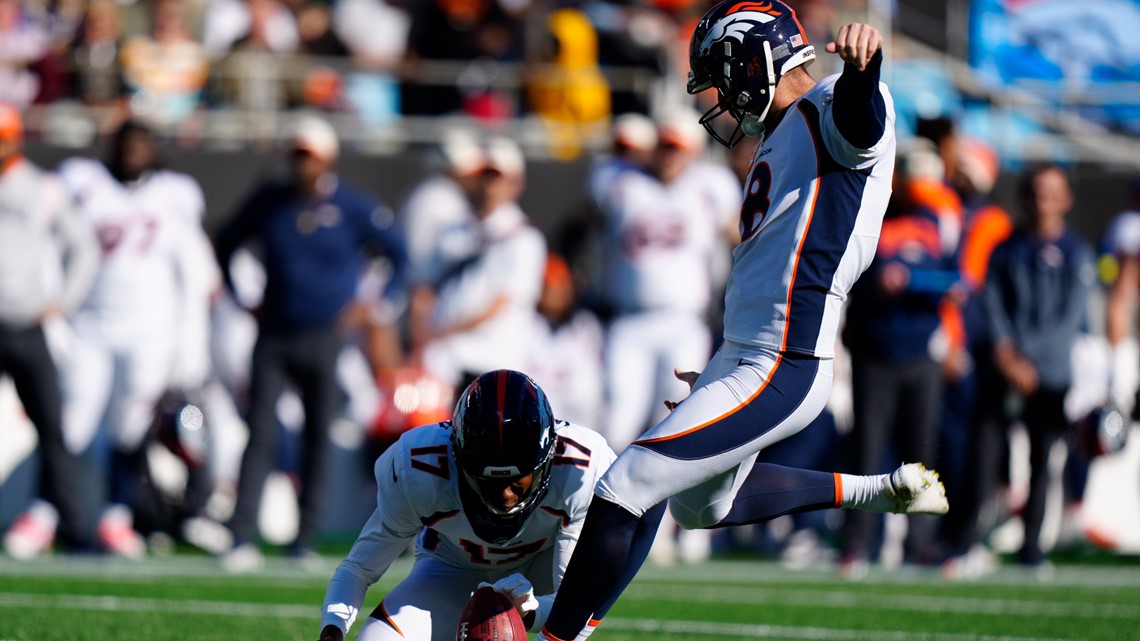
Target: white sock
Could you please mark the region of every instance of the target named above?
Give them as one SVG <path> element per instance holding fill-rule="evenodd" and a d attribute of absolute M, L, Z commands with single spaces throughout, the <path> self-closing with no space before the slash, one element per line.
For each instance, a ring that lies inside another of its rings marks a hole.
<path fill-rule="evenodd" d="M 843 507 L 880 512 L 887 512 L 892 510 L 894 506 L 893 498 L 886 493 L 885 489 L 889 487 L 889 475 L 858 475 L 840 474 Z"/>
<path fill-rule="evenodd" d="M 597 627 L 600 621 L 591 619 L 587 625 L 580 631 L 575 640 L 576 641 L 585 641 L 594 631 Z"/>

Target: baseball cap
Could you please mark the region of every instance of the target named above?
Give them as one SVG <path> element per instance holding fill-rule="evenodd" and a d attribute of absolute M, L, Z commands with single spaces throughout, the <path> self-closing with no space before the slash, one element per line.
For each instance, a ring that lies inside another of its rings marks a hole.
<path fill-rule="evenodd" d="M 22 138 L 23 133 L 22 120 L 20 113 L 15 107 L 5 104 L 0 104 L 0 139 L 17 139 Z"/>
<path fill-rule="evenodd" d="M 657 133 L 653 123 L 648 117 L 638 113 L 631 112 L 623 114 L 614 119 L 612 127 L 612 137 L 615 145 L 639 151 L 650 151 L 657 145 Z"/>
<path fill-rule="evenodd" d="M 515 142 L 508 138 L 500 136 L 489 138 L 486 144 L 484 169 L 497 171 L 505 176 L 520 177 L 524 175 L 525 169 L 525 160 L 521 150 Z"/>
<path fill-rule="evenodd" d="M 292 150 L 303 150 L 323 160 L 330 161 L 336 159 L 339 153 L 339 144 L 336 133 L 330 124 L 322 118 L 316 116 L 306 115 L 298 119 L 293 127 L 290 139 Z"/>
<path fill-rule="evenodd" d="M 484 153 L 479 144 L 478 138 L 472 131 L 461 129 L 452 129 L 443 134 L 440 144 L 440 150 L 444 166 L 447 171 L 458 176 L 467 176 L 478 172 L 484 168 Z"/>
<path fill-rule="evenodd" d="M 707 136 L 703 127 L 699 122 L 701 115 L 694 110 L 686 108 L 675 108 L 662 115 L 657 121 L 657 134 L 660 145 L 673 146 L 689 152 L 698 153 L 704 150 L 707 140 Z"/>

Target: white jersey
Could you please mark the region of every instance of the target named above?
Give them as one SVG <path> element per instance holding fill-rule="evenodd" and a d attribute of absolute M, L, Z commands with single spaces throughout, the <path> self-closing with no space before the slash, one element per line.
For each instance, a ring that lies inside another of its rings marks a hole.
<path fill-rule="evenodd" d="M 444 230 L 472 219 L 473 215 L 471 204 L 459 186 L 453 179 L 441 174 L 424 180 L 411 190 L 398 214 L 398 219 L 404 232 L 409 261 L 413 270 L 413 278 L 422 279 L 422 271 L 428 268 L 441 234 Z"/>
<path fill-rule="evenodd" d="M 700 212 L 707 216 L 708 224 L 712 225 L 717 238 L 712 255 L 711 269 L 712 291 L 722 290 L 731 266 L 731 251 L 736 245 L 730 241 L 726 232 L 738 222 L 743 200 L 740 180 L 730 168 L 722 164 L 697 159 L 688 166 L 676 180 L 678 189 L 692 190 L 704 204 Z"/>
<path fill-rule="evenodd" d="M 500 368 L 523 369 L 529 345 L 525 339 L 542 287 L 542 277 L 546 255 L 546 244 L 541 232 L 529 224 L 523 211 L 513 202 L 501 206 L 484 218 L 454 227 L 442 234 L 432 270 L 439 288 L 433 322 L 437 328 L 455 327 L 483 315 L 497 299 L 506 299 L 507 303 L 492 316 L 466 331 L 450 334 L 430 344 L 424 362 L 435 375 L 454 382 L 465 372 L 482 372 Z"/>
<path fill-rule="evenodd" d="M 604 281 L 608 300 L 621 314 L 663 309 L 704 313 L 711 299 L 711 267 L 723 221 L 718 222 L 704 190 L 694 188 L 694 181 L 681 177 L 667 185 L 642 171 L 626 170 L 611 178 L 599 204 L 605 223 L 606 264 Z M 738 187 L 733 184 L 732 191 L 737 193 Z"/>
<path fill-rule="evenodd" d="M 724 336 L 727 341 L 826 358 L 833 357 L 841 307 L 856 280 L 873 259 L 886 205 L 891 193 L 895 144 L 893 103 L 885 85 L 879 85 L 888 112 L 884 136 L 869 149 L 859 149 L 845 140 L 836 128 L 831 109 L 836 75 L 822 80 L 789 108 L 778 126 L 757 147 L 745 187 L 745 199 L 741 214 L 741 244 L 733 251 L 734 263 L 727 287 Z"/>
<path fill-rule="evenodd" d="M 56 176 L 46 173 L 22 158 L 13 161 L 0 175 L 0 324 L 24 326 L 36 323 L 50 306 L 59 305 L 65 314 L 70 314 L 82 301 L 95 274 L 98 252 L 91 229 L 72 210 L 66 190 Z"/>
<path fill-rule="evenodd" d="M 554 328 L 545 317 L 538 313 L 534 313 L 527 364 L 524 370 L 547 394 L 557 405 L 556 414 L 572 422 L 590 425 L 599 425 L 602 400 L 604 333 L 601 323 L 594 314 L 586 310 L 578 310 L 560 326 Z"/>
<path fill-rule="evenodd" d="M 60 165 L 60 174 L 74 199 L 78 210 L 94 227 L 102 248 L 102 262 L 93 286 L 79 313 L 89 323 L 120 337 L 129 337 L 141 332 L 166 331 L 187 317 L 185 306 L 189 298 L 200 299 L 217 284 L 218 273 L 201 221 L 204 210 L 203 194 L 195 181 L 186 175 L 164 170 L 147 173 L 137 182 L 125 186 L 114 178 L 101 162 L 76 157 Z M 192 312 L 195 317 L 204 316 L 203 309 Z"/>
<path fill-rule="evenodd" d="M 450 424 L 444 423 L 422 426 L 407 432 L 376 461 L 377 507 L 361 531 L 347 558 L 339 565 L 328 586 L 322 612 L 322 626 L 333 624 L 344 630 L 352 625 L 368 587 L 377 581 L 414 538 L 417 558 L 426 556 L 461 569 L 485 571 L 488 577 L 501 577 L 525 567 L 541 553 L 554 548 L 554 586 L 559 585 L 585 517 L 597 481 L 616 457 L 598 432 L 560 421 L 557 425 L 558 441 L 547 494 L 514 538 L 505 545 L 493 545 L 476 535 L 464 514 L 458 487 L 458 472 L 450 452 Z"/>

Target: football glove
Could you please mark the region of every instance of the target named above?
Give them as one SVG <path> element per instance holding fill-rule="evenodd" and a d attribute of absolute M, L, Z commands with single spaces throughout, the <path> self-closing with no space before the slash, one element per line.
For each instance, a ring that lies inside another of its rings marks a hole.
<path fill-rule="evenodd" d="M 539 603 L 534 594 L 533 585 L 520 573 L 515 573 L 499 580 L 492 584 L 484 582 L 479 584 L 479 588 L 488 586 L 507 597 L 522 617 L 538 609 Z"/>

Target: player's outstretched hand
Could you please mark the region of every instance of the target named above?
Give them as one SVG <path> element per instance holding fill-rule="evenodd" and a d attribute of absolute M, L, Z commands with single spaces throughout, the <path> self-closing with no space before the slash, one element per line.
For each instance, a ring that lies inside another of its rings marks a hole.
<path fill-rule="evenodd" d="M 325 626 L 321 632 L 319 641 L 343 641 L 344 636 L 341 630 L 335 626 L 330 624 Z"/>
<path fill-rule="evenodd" d="M 865 68 L 877 51 L 881 48 L 883 40 L 879 31 L 870 25 L 859 23 L 852 23 L 841 27 L 838 32 L 834 41 L 827 44 L 825 48 L 828 53 L 837 53 L 844 62 L 852 64 L 861 71 Z"/>

